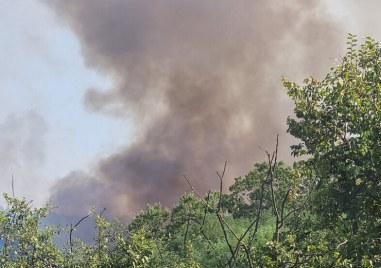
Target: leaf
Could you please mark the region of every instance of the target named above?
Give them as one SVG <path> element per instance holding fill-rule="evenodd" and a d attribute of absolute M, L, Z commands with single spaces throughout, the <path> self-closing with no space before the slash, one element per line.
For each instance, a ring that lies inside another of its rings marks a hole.
<path fill-rule="evenodd" d="M 338 84 L 341 86 L 339 87 L 343 87 L 344 83 L 343 79 L 340 77 L 338 79 Z"/>

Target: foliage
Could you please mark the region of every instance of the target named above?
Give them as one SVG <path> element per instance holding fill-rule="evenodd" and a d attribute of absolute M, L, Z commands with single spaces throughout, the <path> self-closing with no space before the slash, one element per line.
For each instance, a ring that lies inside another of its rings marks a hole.
<path fill-rule="evenodd" d="M 50 209 L 49 204 L 41 208 L 31 208 L 30 203 L 23 199 L 19 200 L 11 197 L 5 194 L 4 197 L 8 204 L 8 208 L 0 213 L 0 239 L 2 245 L 0 255 L 0 267 L 47 267 L 54 266 L 55 263 L 61 261 L 61 257 L 56 247 L 53 242 L 53 236 L 58 233 L 58 228 L 47 226 L 40 226 L 40 219 L 45 217 Z"/>
<path fill-rule="evenodd" d="M 314 194 L 314 204 L 313 208 L 318 214 L 324 224 L 337 238 L 336 244 L 346 241 L 340 248 L 340 259 L 348 260 L 358 265 L 366 258 L 374 259 L 380 250 L 379 246 L 374 247 L 374 241 L 381 237 L 381 193 L 380 189 L 381 163 L 381 112 L 380 108 L 381 86 L 381 49 L 378 43 L 370 38 L 365 38 L 365 42 L 358 48 L 356 36 L 350 34 L 348 38 L 348 52 L 331 70 L 324 80 L 320 82 L 311 77 L 305 80 L 303 87 L 284 79 L 284 84 L 295 103 L 295 111 L 296 119 L 288 118 L 289 131 L 292 135 L 300 139 L 302 143 L 293 147 L 293 154 L 298 155 L 311 155 L 305 165 L 313 172 L 317 188 Z"/>

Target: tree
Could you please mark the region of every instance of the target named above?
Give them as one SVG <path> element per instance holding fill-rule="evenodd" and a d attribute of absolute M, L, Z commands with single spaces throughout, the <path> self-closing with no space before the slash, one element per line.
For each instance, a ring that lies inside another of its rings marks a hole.
<path fill-rule="evenodd" d="M 271 187 L 271 180 L 266 181 L 269 169 L 269 163 L 265 161 L 254 165 L 254 169 L 248 173 L 245 177 L 240 177 L 236 178 L 234 183 L 229 187 L 230 193 L 225 201 L 231 213 L 236 217 L 252 217 L 257 214 L 262 192 L 261 188 L 264 182 L 265 184 L 264 198 L 262 207 L 265 211 L 274 208 Z M 301 177 L 298 171 L 294 170 L 283 162 L 280 162 L 275 165 L 274 176 L 272 181 L 274 193 L 276 195 L 275 202 L 277 207 L 281 207 L 285 197 L 289 201 L 296 201 L 298 196 L 305 193 L 306 188 L 302 183 Z M 289 206 L 292 202 L 288 202 Z"/>
<path fill-rule="evenodd" d="M 332 241 L 332 248 L 340 249 L 338 259 L 348 260 L 354 265 L 358 265 L 367 260 L 371 260 L 375 263 L 380 260 L 377 256 L 381 249 L 378 242 L 381 235 L 381 114 L 381 49 L 379 44 L 369 37 L 365 38 L 365 42 L 358 48 L 356 36 L 349 33 L 347 54 L 339 60 L 335 60 L 335 65 L 321 82 L 312 77 L 305 79 L 302 86 L 284 79 L 283 84 L 294 101 L 296 118 L 288 118 L 288 131 L 303 142 L 292 147 L 294 155 L 299 156 L 305 155 L 311 157 L 305 162 L 313 175 L 311 179 L 316 183 L 316 190 L 314 194 L 314 209 L 321 218 L 321 224 L 325 227 L 330 228 L 335 235 Z"/>
<path fill-rule="evenodd" d="M 0 254 L 0 267 L 53 267 L 62 261 L 62 256 L 53 242 L 53 237 L 59 232 L 58 228 L 50 226 L 42 226 L 40 220 L 45 217 L 50 210 L 51 207 L 49 203 L 41 208 L 31 208 L 30 203 L 23 199 L 16 199 L 4 194 L 5 201 L 7 202 L 7 209 L 0 211 L 0 239 L 1 243 Z"/>

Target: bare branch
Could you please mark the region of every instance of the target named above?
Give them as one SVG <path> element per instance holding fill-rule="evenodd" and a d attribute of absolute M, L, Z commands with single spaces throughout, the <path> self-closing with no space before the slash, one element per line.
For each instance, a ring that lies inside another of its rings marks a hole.
<path fill-rule="evenodd" d="M 72 234 L 76 227 L 84 220 L 89 217 L 90 217 L 90 214 L 87 214 L 87 215 L 83 217 L 73 226 L 73 224 L 70 225 L 69 236 L 69 240 L 70 250 L 71 254 L 73 250 L 72 238 Z M 101 212 L 103 213 L 105 209 Z"/>
<path fill-rule="evenodd" d="M 214 247 L 210 240 L 206 235 L 204 231 L 204 227 L 206 219 L 206 217 L 208 210 L 208 206 L 205 206 L 204 214 L 202 222 L 200 229 L 201 233 L 208 243 L 210 247 L 214 249 Z M 211 191 L 209 191 L 207 195 L 207 203 L 209 203 L 210 197 L 210 195 Z"/>
<path fill-rule="evenodd" d="M 224 177 L 227 165 L 227 161 L 225 161 L 225 162 L 222 175 L 220 175 L 218 171 L 216 171 L 217 175 L 222 179 Z"/>
<path fill-rule="evenodd" d="M 103 214 L 106 210 L 106 208 L 102 208 L 104 209 L 100 212 L 99 216 L 102 216 Z"/>
<path fill-rule="evenodd" d="M 222 197 L 223 183 L 223 179 L 225 174 L 227 163 L 227 161 L 225 161 L 225 162 L 222 175 L 220 175 L 218 171 L 216 172 L 220 180 L 219 198 L 219 199 L 217 211 L 218 212 L 220 212 L 221 208 Z"/>
<path fill-rule="evenodd" d="M 235 254 L 235 252 L 234 252 L 232 247 L 230 243 L 226 232 L 224 222 L 225 224 L 225 222 L 222 216 L 218 213 L 216 213 L 218 219 L 222 230 L 223 232 L 226 243 L 228 245 L 230 252 L 232 256 L 232 260 L 233 258 L 235 262 L 236 261 Z"/>
<path fill-rule="evenodd" d="M 186 247 L 187 238 L 188 234 L 191 221 L 190 216 L 189 216 L 187 220 L 187 222 L 186 231 L 184 235 L 184 240 L 183 242 L 184 246 L 184 250 Z"/>
<path fill-rule="evenodd" d="M 188 178 L 187 179 L 186 175 L 183 175 L 183 176 L 187 182 L 193 192 L 202 200 L 203 200 L 203 199 L 199 193 L 198 193 L 190 182 Z M 203 201 L 208 207 L 212 209 L 209 204 L 204 201 Z"/>
<path fill-rule="evenodd" d="M 12 190 L 13 198 L 15 198 L 14 184 L 14 176 L 12 173 Z"/>
<path fill-rule="evenodd" d="M 200 199 L 205 205 L 205 206 L 213 211 L 217 217 L 224 235 L 225 241 L 230 251 L 231 255 L 229 262 L 229 267 L 232 261 L 236 262 L 236 253 L 237 249 L 241 246 L 243 247 L 249 263 L 249 267 L 253 267 L 249 249 L 246 244 L 242 242 L 243 238 L 238 236 L 231 227 L 226 221 L 223 216 L 220 212 L 222 195 L 223 177 L 225 174 L 227 162 L 225 162 L 224 169 L 222 175 L 216 172 L 220 179 L 220 187 L 218 204 L 218 208 L 216 209 L 210 206 L 210 204 L 203 198 L 201 196 L 195 189 L 187 177 L 184 174 L 183 176 L 187 182 L 191 189 Z M 227 229 L 233 235 L 237 242 L 236 250 L 234 250 L 228 238 Z"/>
<path fill-rule="evenodd" d="M 287 189 L 289 190 L 287 191 L 282 202 L 281 213 L 281 217 L 280 215 L 281 220 L 280 227 L 282 227 L 284 222 L 285 217 L 283 217 L 284 215 L 284 210 L 286 202 L 291 191 L 291 189 Z"/>

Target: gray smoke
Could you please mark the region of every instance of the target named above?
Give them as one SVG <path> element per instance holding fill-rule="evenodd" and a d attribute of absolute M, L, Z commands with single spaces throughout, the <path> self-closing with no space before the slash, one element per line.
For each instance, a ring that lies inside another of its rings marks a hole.
<path fill-rule="evenodd" d="M 214 171 L 222 168 L 224 161 L 228 161 L 227 180 L 246 173 L 254 162 L 263 160 L 266 156 L 257 146 L 271 150 L 274 146 L 276 134 L 280 133 L 280 157 L 289 160 L 291 138 L 285 134 L 287 115 L 292 114 L 292 107 L 281 85 L 282 74 L 297 79 L 311 74 L 321 79 L 330 64 L 329 58 L 341 53 L 346 33 L 340 30 L 340 25 L 327 13 L 322 1 L 304 0 L 279 1 L 271 0 L 232 1 L 228 0 L 164 0 L 160 1 L 140 0 L 66 0 L 50 0 L 46 2 L 77 35 L 82 45 L 82 52 L 88 66 L 112 77 L 114 81 L 114 88 L 107 90 L 89 89 L 84 100 L 86 107 L 97 112 L 134 118 L 136 128 L 136 140 L 123 150 L 102 160 L 89 172 L 74 172 L 63 178 L 54 186 L 51 193 L 53 200 L 65 214 L 88 210 L 91 206 L 106 207 L 116 216 L 131 215 L 149 203 L 159 201 L 167 205 L 173 204 L 183 192 L 189 190 L 181 175 L 187 174 L 202 193 L 219 185 Z"/>
<path fill-rule="evenodd" d="M 31 110 L 23 114 L 8 114 L 0 124 L 0 169 L 1 173 L 0 180 L 1 185 L 5 186 L 4 192 L 12 195 L 12 178 L 14 175 L 14 186 L 16 195 L 23 193 L 29 198 L 32 193 L 38 191 L 43 190 L 46 183 L 41 177 L 39 170 L 44 164 L 46 159 L 45 150 L 46 145 L 45 141 L 48 130 L 47 124 L 41 115 L 35 111 Z"/>

